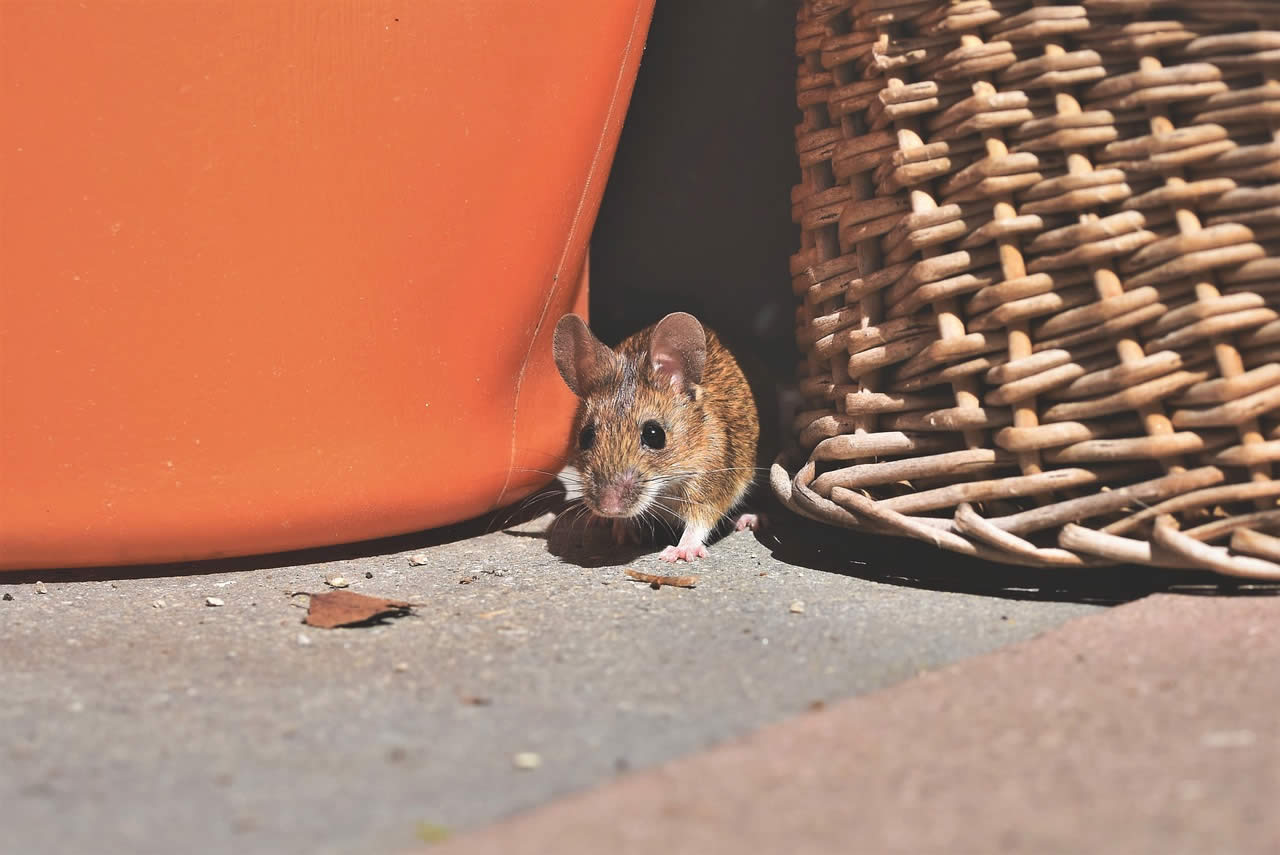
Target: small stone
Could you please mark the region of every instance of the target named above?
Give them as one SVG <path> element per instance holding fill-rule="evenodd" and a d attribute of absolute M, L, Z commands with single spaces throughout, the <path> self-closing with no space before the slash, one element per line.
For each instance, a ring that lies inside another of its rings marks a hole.
<path fill-rule="evenodd" d="M 1254 745 L 1257 740 L 1256 734 L 1250 730 L 1242 729 L 1238 730 L 1227 730 L 1206 732 L 1201 735 L 1201 745 L 1206 748 L 1221 749 L 1244 748 Z"/>
<path fill-rule="evenodd" d="M 541 759 L 540 755 L 534 752 L 521 752 L 514 755 L 512 759 L 512 763 L 516 769 L 527 771 L 537 769 L 541 764 Z"/>
<path fill-rule="evenodd" d="M 299 633 L 297 636 L 297 643 L 301 646 L 308 646 L 312 643 L 310 638 L 304 633 Z"/>
<path fill-rule="evenodd" d="M 2 599 L 5 601 L 11 601 L 14 599 L 11 593 L 4 593 Z"/>
<path fill-rule="evenodd" d="M 166 602 L 162 599 L 157 599 L 152 602 L 151 606 L 156 609 L 162 609 L 166 607 Z"/>
<path fill-rule="evenodd" d="M 221 607 L 225 605 L 225 601 L 220 598 L 216 597 L 207 597 L 205 601 L 206 606 L 211 607 Z"/>
<path fill-rule="evenodd" d="M 409 667 L 408 662 L 397 662 L 393 667 L 393 671 L 398 672 L 404 672 L 408 671 Z"/>
<path fill-rule="evenodd" d="M 325 582 L 328 586 L 335 588 L 345 588 L 349 586 L 349 581 L 340 575 L 334 575 L 332 576 L 326 577 Z"/>
<path fill-rule="evenodd" d="M 373 577 L 373 573 L 369 571 L 365 571 L 367 572 L 364 574 L 366 579 L 372 579 Z"/>
<path fill-rule="evenodd" d="M 800 600 L 795 600 L 790 605 L 789 612 L 795 614 L 804 614 L 806 609 L 806 605 L 804 601 Z"/>
<path fill-rule="evenodd" d="M 419 553 L 409 556 L 408 561 L 411 566 L 420 566 L 429 563 L 429 558 L 424 554 Z"/>
<path fill-rule="evenodd" d="M 48 592 L 47 588 L 44 582 L 40 581 L 36 581 L 34 585 L 35 593 L 40 594 L 47 594 Z"/>

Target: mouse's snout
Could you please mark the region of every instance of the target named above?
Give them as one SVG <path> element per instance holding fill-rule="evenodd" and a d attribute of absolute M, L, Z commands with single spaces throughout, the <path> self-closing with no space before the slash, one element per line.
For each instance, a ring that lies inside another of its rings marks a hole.
<path fill-rule="evenodd" d="M 605 482 L 598 491 L 597 496 L 598 511 L 604 515 L 612 517 L 625 517 L 631 515 L 639 497 L 638 479 L 636 471 L 632 470 L 620 474 Z"/>

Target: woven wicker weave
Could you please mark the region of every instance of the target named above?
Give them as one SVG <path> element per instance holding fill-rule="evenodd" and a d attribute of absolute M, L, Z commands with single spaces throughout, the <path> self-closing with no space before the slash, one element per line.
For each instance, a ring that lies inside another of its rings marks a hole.
<path fill-rule="evenodd" d="M 831 523 L 930 541 L 944 548 L 1005 562 L 1063 567 L 1132 562 L 1280 579 L 1280 510 L 1273 466 L 1280 458 L 1280 157 L 1280 0 L 1089 0 L 1073 5 L 1007 0 L 805 0 L 797 27 L 800 183 L 792 197 L 803 244 L 792 263 L 805 404 L 794 428 L 807 461 L 796 471 L 774 466 L 774 490 L 795 510 Z"/>

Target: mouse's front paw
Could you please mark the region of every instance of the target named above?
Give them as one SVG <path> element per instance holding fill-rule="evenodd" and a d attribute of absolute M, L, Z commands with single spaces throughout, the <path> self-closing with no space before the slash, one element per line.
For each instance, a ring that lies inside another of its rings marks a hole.
<path fill-rule="evenodd" d="M 670 563 L 681 561 L 691 562 L 697 559 L 706 557 L 708 553 L 704 545 L 690 546 L 668 546 L 658 555 L 659 559 Z"/>

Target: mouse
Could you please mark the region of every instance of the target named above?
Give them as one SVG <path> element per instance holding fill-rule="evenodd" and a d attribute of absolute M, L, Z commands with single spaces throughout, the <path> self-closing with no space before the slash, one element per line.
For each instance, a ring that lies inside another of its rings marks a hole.
<path fill-rule="evenodd" d="M 658 520 L 684 526 L 678 544 L 666 548 L 657 556 L 665 562 L 691 562 L 707 556 L 707 539 L 741 504 L 755 481 L 759 420 L 753 393 L 737 361 L 716 335 L 690 314 L 676 311 L 611 348 L 599 341 L 579 315 L 566 313 L 556 325 L 553 342 L 554 361 L 563 380 L 579 400 L 572 427 L 570 459 L 560 474 L 568 499 L 579 499 L 595 516 L 611 520 L 615 540 L 621 543 L 638 538 L 637 525 Z M 735 517 L 735 529 L 757 528 L 761 520 L 754 513 Z"/>

